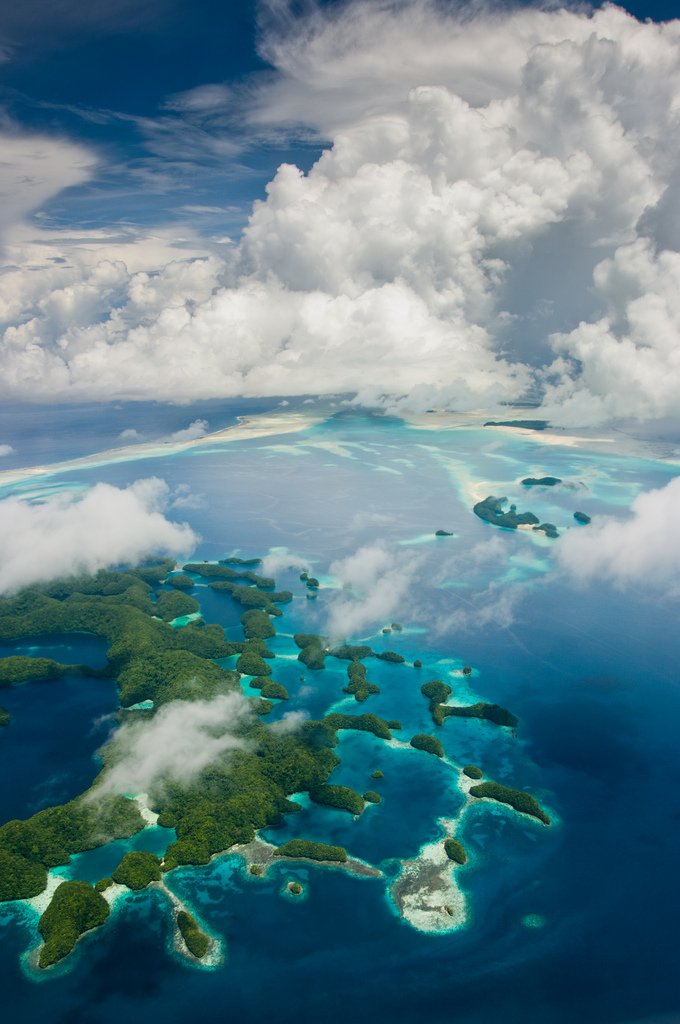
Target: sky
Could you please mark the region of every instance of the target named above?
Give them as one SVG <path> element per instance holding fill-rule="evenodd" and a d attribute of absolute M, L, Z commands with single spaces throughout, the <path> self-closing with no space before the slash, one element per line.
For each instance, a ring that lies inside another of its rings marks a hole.
<path fill-rule="evenodd" d="M 680 27 L 669 4 L 581 5 L 454 4 L 443 0 L 247 0 L 236 5 L 212 0 L 112 0 L 83 6 L 74 0 L 29 0 L 0 10 L 0 196 L 0 399 L 15 402 L 139 399 L 178 402 L 221 397 L 344 394 L 363 405 L 388 409 L 500 410 L 515 402 L 533 402 L 551 422 L 573 427 L 676 417 L 680 387 L 680 164 L 679 157 Z"/>

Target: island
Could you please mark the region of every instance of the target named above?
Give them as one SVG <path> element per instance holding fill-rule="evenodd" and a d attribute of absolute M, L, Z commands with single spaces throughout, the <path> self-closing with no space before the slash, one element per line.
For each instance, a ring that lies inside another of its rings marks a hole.
<path fill-rule="evenodd" d="M 289 699 L 288 689 L 272 677 L 277 665 L 296 656 L 308 670 L 323 670 L 329 657 L 347 665 L 347 692 L 360 702 L 381 691 L 368 677 L 365 660 L 403 666 L 404 657 L 393 651 L 376 652 L 367 644 L 340 638 L 332 644 L 320 633 L 296 633 L 279 625 L 286 605 L 307 595 L 276 591 L 275 579 L 256 573 L 260 560 L 231 558 L 216 562 L 189 562 L 179 574 L 170 560 L 59 580 L 0 599 L 0 645 L 29 637 L 88 632 L 106 642 L 107 663 L 103 669 L 59 664 L 49 659 L 11 655 L 0 659 L 0 680 L 11 686 L 38 679 L 60 679 L 65 673 L 116 681 L 120 706 L 114 717 L 119 727 L 143 728 L 168 706 L 237 695 L 249 710 L 233 723 L 234 746 L 188 779 L 166 778 L 149 785 L 147 793 L 111 792 L 108 785 L 123 755 L 115 730 L 100 752 L 101 764 L 90 788 L 70 801 L 0 825 L 0 901 L 20 907 L 28 900 L 41 910 L 38 930 L 44 941 L 34 959 L 39 970 L 65 959 L 82 935 L 104 925 L 114 904 L 148 888 L 163 892 L 171 906 L 175 928 L 174 949 L 191 963 L 210 967 L 222 962 L 218 938 L 207 934 L 194 913 L 172 891 L 173 871 L 208 864 L 215 857 L 239 856 L 245 860 L 244 872 L 256 880 L 281 860 L 299 860 L 320 870 L 339 870 L 389 886 L 393 902 L 410 924 L 445 931 L 462 925 L 461 899 L 451 875 L 468 858 L 455 836 L 457 820 L 443 823 L 444 835 L 425 845 L 414 862 L 400 861 L 399 877 L 386 880 L 381 870 L 314 834 L 273 845 L 259 835 L 265 829 L 274 829 L 312 803 L 358 818 L 365 812 L 377 823 L 388 810 L 367 811 L 383 799 L 375 789 L 362 791 L 331 782 L 349 731 L 365 733 L 372 752 L 377 741 L 389 744 L 388 757 L 437 757 L 466 798 L 463 809 L 492 799 L 549 825 L 550 818 L 530 794 L 486 781 L 477 766 L 458 768 L 435 736 L 417 732 L 409 741 L 394 738 L 402 723 L 396 718 L 332 711 L 315 718 L 294 714 L 269 724 L 263 720 L 277 701 Z M 113 871 L 94 885 L 77 877 L 64 882 L 56 869 L 67 864 L 77 874 L 75 855 L 133 837 L 154 825 L 171 831 L 162 854 L 128 848 Z M 480 700 L 466 705 L 450 704 L 453 686 L 434 678 L 421 686 L 435 724 L 441 726 L 447 717 L 476 718 L 513 729 L 518 719 L 503 707 Z M 185 592 L 198 580 L 224 595 L 241 626 L 242 638 L 202 619 L 199 602 Z M 391 713 L 399 711 L 399 688 L 380 698 L 395 701 Z M 470 666 L 447 676 L 472 675 Z M 315 812 L 319 821 L 341 816 Z M 383 771 L 375 767 L 370 778 L 383 779 Z M 384 628 L 401 633 L 399 622 Z"/>
<path fill-rule="evenodd" d="M 442 537 L 453 536 L 453 533 L 445 530 L 443 529 L 437 529 L 435 532 L 435 536 L 438 537 Z"/>
<path fill-rule="evenodd" d="M 515 505 L 510 505 L 509 510 L 503 511 L 508 499 L 503 497 L 488 496 L 473 506 L 473 513 L 484 521 L 505 529 L 516 529 L 520 526 L 531 526 L 539 524 L 539 519 L 531 512 L 517 513 Z"/>
<path fill-rule="evenodd" d="M 573 517 L 580 525 L 588 525 L 591 521 L 591 517 L 585 513 L 581 511 L 576 511 L 573 513 Z"/>
<path fill-rule="evenodd" d="M 529 477 L 525 478 L 521 481 L 521 484 L 526 487 L 542 486 L 553 487 L 562 482 L 561 478 L 550 476 L 545 476 L 540 478 Z"/>

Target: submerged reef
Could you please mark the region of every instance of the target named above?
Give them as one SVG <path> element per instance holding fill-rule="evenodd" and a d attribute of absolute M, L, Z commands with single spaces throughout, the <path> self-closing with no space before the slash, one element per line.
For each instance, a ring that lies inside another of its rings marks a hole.
<path fill-rule="evenodd" d="M 6 727 L 10 725 L 11 720 L 11 716 L 9 711 L 5 707 L 0 706 L 0 727 Z"/>

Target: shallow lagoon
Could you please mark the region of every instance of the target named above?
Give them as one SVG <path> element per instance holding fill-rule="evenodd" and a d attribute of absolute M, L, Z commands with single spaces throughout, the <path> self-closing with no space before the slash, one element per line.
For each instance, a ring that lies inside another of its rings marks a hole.
<path fill-rule="evenodd" d="M 675 724 L 679 710 L 675 609 L 648 595 L 598 587 L 582 592 L 550 572 L 551 540 L 493 529 L 469 513 L 474 489 L 503 495 L 565 529 L 577 508 L 594 515 L 627 508 L 639 490 L 665 484 L 678 470 L 665 462 L 584 448 L 552 447 L 510 432 L 475 429 L 427 431 L 369 417 L 341 417 L 299 434 L 195 449 L 185 454 L 59 474 L 44 483 L 54 490 L 105 480 L 122 485 L 147 474 L 189 486 L 202 505 L 182 512 L 203 537 L 197 557 L 217 558 L 235 549 L 246 556 L 280 545 L 309 560 L 322 582 L 332 560 L 375 540 L 418 560 L 417 584 L 394 615 L 408 627 L 403 634 L 368 640 L 425 661 L 423 670 L 368 661 L 368 675 L 383 691 L 361 707 L 342 693 L 347 663 L 329 660 L 325 672 L 308 672 L 292 657 L 276 674 L 292 695 L 271 717 L 299 707 L 318 715 L 331 706 L 401 718 L 404 738 L 431 728 L 419 682 L 446 675 L 465 700 L 476 696 L 508 706 L 521 718 L 516 738 L 481 721 L 449 720 L 439 732 L 448 755 L 460 763 L 481 763 L 497 780 L 533 790 L 558 820 L 549 831 L 499 808 L 473 807 L 461 830 L 473 860 L 458 874 L 472 909 L 470 927 L 444 938 L 420 935 L 397 918 L 380 881 L 354 879 L 334 870 L 282 863 L 264 880 L 249 878 L 235 856 L 171 875 L 169 882 L 227 942 L 228 963 L 216 972 L 194 970 L 167 955 L 169 920 L 149 893 L 125 902 L 109 927 L 77 952 L 72 970 L 36 986 L 17 967 L 26 932 L 4 909 L 0 961 L 8 1009 L 19 1022 L 49 1016 L 58 1021 L 109 1024 L 125 1013 L 139 1020 L 186 1021 L 200 1002 L 205 1020 L 223 1020 L 225 1011 L 257 1020 L 366 1019 L 494 1024 L 498 1021 L 615 1024 L 679 1010 L 673 964 L 680 896 L 675 878 L 680 844 L 680 807 L 674 797 L 680 770 Z M 408 856 L 437 835 L 436 817 L 454 809 L 456 794 L 448 798 L 445 767 L 428 755 L 390 749 L 369 737 L 345 734 L 340 745 L 345 761 L 332 780 L 383 792 L 385 800 L 355 823 L 349 814 L 316 806 L 306 812 L 319 840 L 342 837 L 349 850 L 390 869 L 390 856 Z M 91 722 L 113 706 L 87 706 L 78 720 L 72 701 L 104 683 L 81 679 L 17 688 L 10 697 L 34 711 L 43 690 L 62 702 L 75 724 L 63 763 L 83 758 L 93 775 Z M 297 593 L 276 624 L 281 633 L 324 628 L 333 592 L 323 588 L 315 601 L 308 601 L 295 572 L 280 572 L 276 583 Z M 232 626 L 236 620 L 229 600 L 196 587 L 208 618 Z M 499 591 L 515 587 L 510 622 L 479 613 Z M 519 487 L 521 477 L 550 473 L 570 484 L 541 493 Z M 46 780 L 51 772 L 43 751 L 26 756 L 21 773 Z M 300 879 L 309 898 L 296 903 L 279 895 L 288 877 Z M 467 661 L 476 667 L 471 682 L 449 675 Z M 276 642 L 278 655 L 298 653 L 283 634 Z M 275 835 L 278 842 L 301 825 L 300 814 Z M 452 529 L 457 536 L 435 540 L 436 528 Z M 369 780 L 374 767 L 385 770 L 385 782 Z M 34 810 L 27 793 L 24 804 L 11 814 Z M 0 757 L 12 734 L 0 734 Z M 36 491 L 35 480 L 13 489 Z"/>

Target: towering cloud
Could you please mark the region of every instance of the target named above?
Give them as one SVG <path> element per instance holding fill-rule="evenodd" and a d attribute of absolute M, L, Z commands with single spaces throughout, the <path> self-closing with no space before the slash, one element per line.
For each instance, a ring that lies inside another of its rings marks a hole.
<path fill-rule="evenodd" d="M 626 415 L 649 417 L 672 414 L 680 388 L 678 288 L 680 281 L 680 209 L 677 96 L 680 92 L 680 23 L 643 24 L 611 5 L 595 12 L 537 9 L 457 15 L 428 0 L 357 0 L 292 17 L 287 4 L 269 3 L 261 50 L 276 72 L 237 97 L 243 129 L 259 137 L 285 134 L 322 140 L 328 147 L 306 175 L 290 164 L 282 165 L 253 212 L 237 250 L 131 273 L 125 263 L 77 252 L 62 269 L 52 265 L 0 278 L 0 303 L 6 325 L 0 359 L 3 394 L 16 397 L 155 396 L 177 399 L 230 395 L 354 392 L 363 402 L 423 408 L 436 403 L 465 410 L 544 393 L 546 414 L 563 423 L 595 423 Z M 234 91 L 219 83 L 205 83 L 170 104 L 189 129 L 233 122 Z"/>
<path fill-rule="evenodd" d="M 44 504 L 32 504 L 13 498 L 0 501 L 0 593 L 12 592 L 24 586 L 82 572 L 90 573 L 123 563 L 135 564 L 150 555 L 163 554 L 180 557 L 188 555 L 198 539 L 187 523 L 179 524 L 166 519 L 164 510 L 169 502 L 169 489 L 161 479 L 150 478 L 138 481 L 123 489 L 101 482 L 81 496 L 61 495 Z"/>

